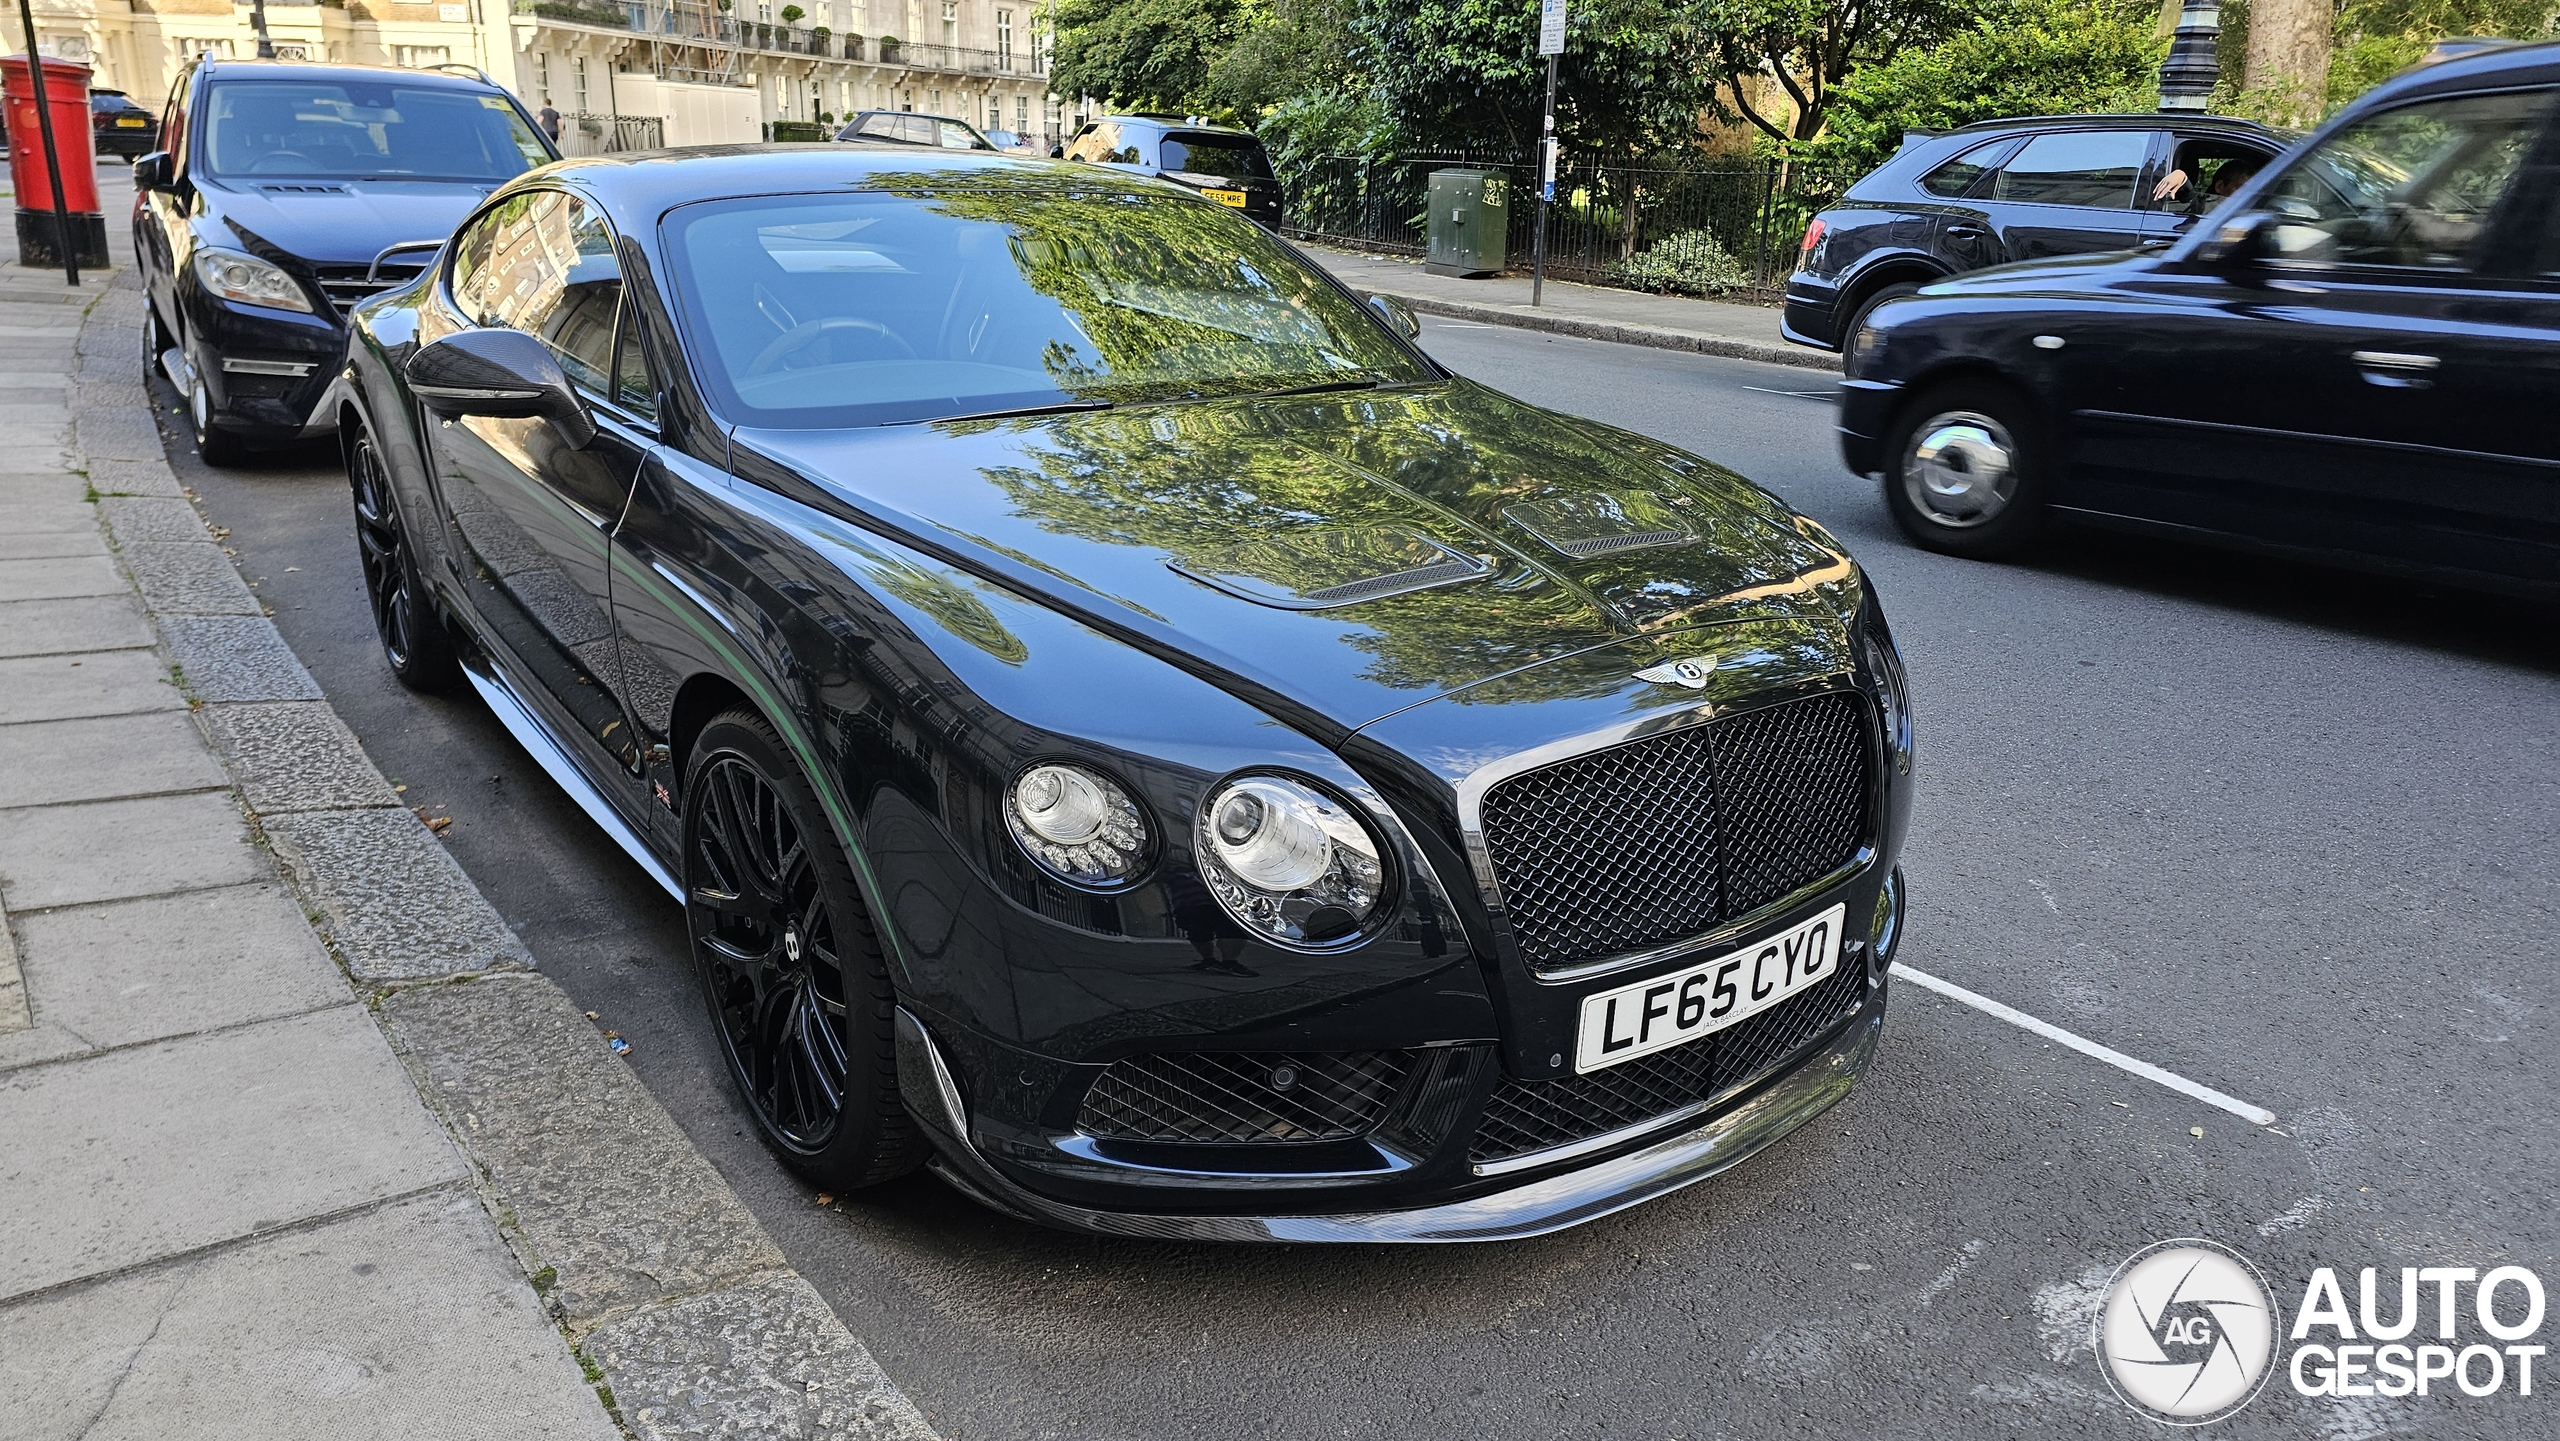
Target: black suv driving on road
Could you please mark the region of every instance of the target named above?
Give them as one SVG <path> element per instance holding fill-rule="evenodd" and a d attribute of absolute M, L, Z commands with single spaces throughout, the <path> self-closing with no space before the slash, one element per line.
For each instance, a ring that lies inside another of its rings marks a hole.
<path fill-rule="evenodd" d="M 2253 122 L 2201 115 L 2152 114 L 2045 117 L 1984 122 L 1936 136 L 1915 136 L 1892 158 L 1856 183 L 1807 227 L 1798 271 L 1789 280 L 1782 326 L 1788 340 L 1838 350 L 1874 306 L 1947 276 L 2012 261 L 2124 249 L 2175 237 L 2211 206 L 2219 170 L 2236 162 L 2253 169 L 2280 153 L 2287 138 Z"/>
<path fill-rule="evenodd" d="M 212 59 L 185 70 L 174 86 L 160 130 L 166 148 L 135 161 L 135 249 L 146 293 L 145 355 L 186 397 L 195 440 L 207 464 L 226 464 L 247 443 L 284 441 L 333 430 L 339 409 L 331 401 L 345 357 L 347 307 L 415 275 L 458 223 L 501 183 L 557 156 L 531 118 L 507 92 L 484 78 L 418 70 Z"/>
<path fill-rule="evenodd" d="M 1261 141 L 1249 132 L 1164 116 L 1136 115 L 1109 117 L 1087 123 L 1058 152 L 1064 159 L 1104 164 L 1173 181 L 1244 214 L 1267 229 L 1278 230 L 1282 222 L 1282 192 Z"/>

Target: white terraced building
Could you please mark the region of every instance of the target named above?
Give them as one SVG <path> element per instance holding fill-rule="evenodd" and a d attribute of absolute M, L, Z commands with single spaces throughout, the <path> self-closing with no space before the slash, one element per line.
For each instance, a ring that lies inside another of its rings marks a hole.
<path fill-rule="evenodd" d="M 385 0 L 267 1 L 267 28 L 280 58 L 425 67 L 447 64 L 478 66 L 537 109 L 547 103 L 562 114 L 562 148 L 571 155 L 656 144 L 702 144 L 762 139 L 774 121 L 836 121 L 864 109 L 914 110 L 1018 132 L 1046 148 L 1080 121 L 1075 109 L 1046 95 L 1048 0 L 489 0 L 414 4 Z M 226 0 L 32 0 L 42 52 L 92 65 L 97 87 L 121 90 L 157 112 L 184 63 L 202 53 L 248 59 L 258 53 L 251 9 Z M 13 4 L 0 27 L 12 54 L 25 47 Z"/>

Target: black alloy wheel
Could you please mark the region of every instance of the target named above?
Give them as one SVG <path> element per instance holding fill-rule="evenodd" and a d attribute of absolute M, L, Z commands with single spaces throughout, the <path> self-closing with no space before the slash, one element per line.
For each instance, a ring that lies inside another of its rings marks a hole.
<path fill-rule="evenodd" d="M 895 1065 L 895 998 L 877 938 L 846 859 L 810 785 L 767 722 L 750 712 L 734 710 L 709 723 L 696 741 L 687 769 L 683 833 L 683 885 L 696 969 L 734 1079 L 768 1145 L 811 1182 L 834 1192 L 886 1182 L 922 1163 L 926 1143 L 899 1101 Z"/>
<path fill-rule="evenodd" d="M 1967 376 L 1926 389 L 1903 406 L 1886 440 L 1884 492 L 1893 519 L 1908 538 L 1924 549 L 1963 558 L 1993 560 L 2012 558 L 2031 548 L 2049 523 L 2047 457 L 2040 412 L 2025 395 L 1996 380 Z"/>
<path fill-rule="evenodd" d="M 366 422 L 351 417 L 352 435 L 345 450 L 364 584 L 385 660 L 404 688 L 424 693 L 438 693 L 452 689 L 462 677 L 451 635 L 421 581 L 381 454 Z"/>

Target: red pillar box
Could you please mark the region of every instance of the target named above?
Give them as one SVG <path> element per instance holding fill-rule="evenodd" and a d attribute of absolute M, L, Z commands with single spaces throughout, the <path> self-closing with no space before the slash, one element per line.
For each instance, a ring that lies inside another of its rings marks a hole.
<path fill-rule="evenodd" d="M 55 147 L 61 158 L 65 218 L 79 265 L 103 268 L 109 264 L 106 227 L 97 192 L 89 91 L 92 70 L 86 65 L 46 57 L 43 76 Z M 26 55 L 0 57 L 0 101 L 5 107 L 20 263 L 29 267 L 54 268 L 62 265 L 62 241 L 57 233 L 53 189 Z"/>

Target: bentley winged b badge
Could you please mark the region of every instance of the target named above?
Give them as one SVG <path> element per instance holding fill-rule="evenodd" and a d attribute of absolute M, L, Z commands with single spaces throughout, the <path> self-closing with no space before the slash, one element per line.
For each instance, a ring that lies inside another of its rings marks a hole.
<path fill-rule="evenodd" d="M 1715 657 L 1711 655 L 1677 660 L 1634 672 L 1635 678 L 1659 684 L 1679 685 L 1692 689 L 1703 689 L 1717 664 Z"/>

